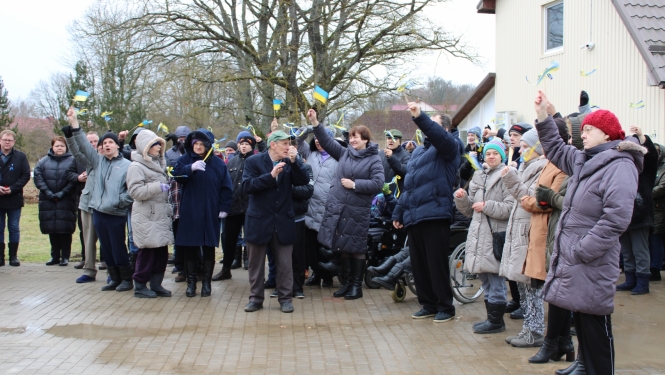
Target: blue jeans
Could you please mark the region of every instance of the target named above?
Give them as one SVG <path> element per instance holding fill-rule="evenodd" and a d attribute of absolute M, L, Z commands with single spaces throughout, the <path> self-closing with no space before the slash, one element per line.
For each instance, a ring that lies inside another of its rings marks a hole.
<path fill-rule="evenodd" d="M 485 298 L 489 303 L 494 304 L 504 304 L 507 302 L 506 295 L 506 282 L 505 278 L 498 275 L 494 273 L 478 273 L 478 276 L 482 283 L 482 286 L 484 290 Z"/>
<path fill-rule="evenodd" d="M 651 233 L 649 237 L 650 259 L 650 267 L 652 268 L 661 269 L 665 252 L 665 245 L 663 239 L 663 234 L 655 234 Z"/>
<path fill-rule="evenodd" d="M 22 208 L 17 208 L 15 209 L 10 209 L 8 210 L 0 209 L 0 225 L 2 229 L 0 235 L 0 242 L 4 244 L 5 243 L 4 232 L 5 225 L 7 217 L 7 226 L 9 233 L 9 243 L 20 243 L 20 229 L 19 225 L 21 213 Z"/>
<path fill-rule="evenodd" d="M 128 238 L 128 245 L 129 253 L 133 254 L 137 254 L 139 249 L 136 247 L 133 241 L 133 233 L 131 223 L 131 208 L 130 210 L 127 218 Z"/>

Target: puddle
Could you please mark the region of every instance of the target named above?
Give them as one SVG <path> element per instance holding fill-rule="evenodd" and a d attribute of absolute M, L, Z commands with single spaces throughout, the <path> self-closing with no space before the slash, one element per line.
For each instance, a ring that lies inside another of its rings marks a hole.
<path fill-rule="evenodd" d="M 120 339 L 136 337 L 155 336 L 166 335 L 173 333 L 172 330 L 156 329 L 128 328 L 119 328 L 88 324 L 73 324 L 75 325 L 55 326 L 45 331 L 47 333 L 59 337 L 91 340 L 112 339 Z"/>

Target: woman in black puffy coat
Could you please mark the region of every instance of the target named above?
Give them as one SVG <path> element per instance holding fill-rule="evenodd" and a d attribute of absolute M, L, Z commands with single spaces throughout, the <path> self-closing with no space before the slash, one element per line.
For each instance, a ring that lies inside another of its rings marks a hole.
<path fill-rule="evenodd" d="M 51 260 L 45 264 L 48 266 L 58 264 L 62 266 L 67 266 L 71 252 L 72 235 L 75 231 L 77 216 L 76 182 L 68 178 L 66 171 L 75 161 L 67 148 L 65 138 L 60 136 L 52 139 L 52 146 L 47 155 L 40 160 L 34 170 L 34 183 L 40 191 L 39 198 L 39 211 L 40 229 L 43 234 L 48 234 L 51 245 Z"/>

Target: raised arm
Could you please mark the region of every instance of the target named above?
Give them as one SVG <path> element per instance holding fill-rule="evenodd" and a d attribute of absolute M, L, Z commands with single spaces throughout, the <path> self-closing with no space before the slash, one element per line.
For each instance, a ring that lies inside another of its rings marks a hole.
<path fill-rule="evenodd" d="M 312 127 L 302 127 L 299 134 L 296 138 L 298 151 L 303 158 L 308 159 L 311 153 L 311 151 L 307 140 L 309 136 L 313 131 Z"/>
<path fill-rule="evenodd" d="M 411 103 L 408 104 L 414 123 L 420 128 L 427 138 L 443 157 L 444 160 L 451 161 L 459 157 L 459 147 L 455 137 L 446 130 L 440 125 L 429 118 L 426 114 L 422 113 L 417 103 Z"/>
<path fill-rule="evenodd" d="M 552 117 L 546 113 L 546 109 L 548 101 L 544 93 L 539 91 L 535 101 L 535 106 L 538 119 L 536 126 L 540 142 L 549 161 L 551 162 L 566 174 L 572 177 L 574 163 L 578 153 L 582 153 L 573 146 L 566 145 L 559 135 L 558 129 Z"/>
<path fill-rule="evenodd" d="M 314 134 L 322 148 L 332 157 L 336 160 L 339 160 L 345 149 L 336 141 L 327 134 L 324 127 L 319 124 L 317 117 L 316 110 L 310 109 L 307 114 L 308 118 L 312 124 Z"/>
<path fill-rule="evenodd" d="M 70 126 L 63 127 L 62 130 L 65 135 L 67 143 L 72 154 L 77 161 L 85 166 L 88 171 L 94 169 L 97 165 L 101 157 L 88 141 L 83 130 L 79 126 L 75 111 L 72 107 L 67 111 L 67 115 Z"/>

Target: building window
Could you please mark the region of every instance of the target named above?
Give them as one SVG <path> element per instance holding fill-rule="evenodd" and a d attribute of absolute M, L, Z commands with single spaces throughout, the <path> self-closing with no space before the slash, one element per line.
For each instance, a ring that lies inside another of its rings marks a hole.
<path fill-rule="evenodd" d="M 547 5 L 544 9 L 544 13 L 545 29 L 544 27 L 546 52 L 554 51 L 563 48 L 563 1 Z"/>

